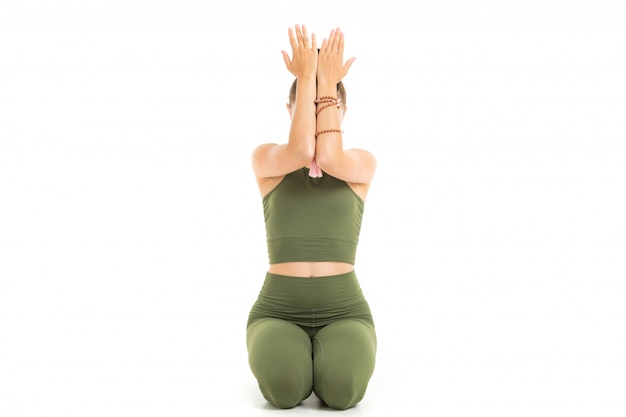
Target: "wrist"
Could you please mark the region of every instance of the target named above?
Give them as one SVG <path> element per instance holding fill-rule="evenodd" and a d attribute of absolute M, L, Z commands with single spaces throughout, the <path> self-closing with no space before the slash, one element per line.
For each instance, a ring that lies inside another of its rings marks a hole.
<path fill-rule="evenodd" d="M 333 83 L 333 82 L 330 77 L 324 76 L 325 77 L 320 77 L 318 74 L 317 79 L 318 87 L 321 86 L 325 87 L 329 86 L 331 87 L 336 86 L 337 83 Z"/>
<path fill-rule="evenodd" d="M 299 82 L 315 82 L 316 80 L 315 74 L 303 74 L 296 77 Z"/>
<path fill-rule="evenodd" d="M 337 86 L 335 83 L 327 82 L 322 82 L 318 81 L 317 90 L 317 96 L 319 97 L 328 96 L 332 97 L 337 98 Z"/>

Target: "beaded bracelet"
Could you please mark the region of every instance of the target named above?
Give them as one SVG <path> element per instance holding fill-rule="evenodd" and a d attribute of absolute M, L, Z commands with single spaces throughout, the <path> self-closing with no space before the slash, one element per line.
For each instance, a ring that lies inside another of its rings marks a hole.
<path fill-rule="evenodd" d="M 323 110 L 327 108 L 335 106 L 335 105 L 336 104 L 331 102 L 318 109 L 315 114 L 317 116 Z M 339 110 L 340 106 L 339 104 L 338 104 L 336 106 Z"/>
<path fill-rule="evenodd" d="M 334 97 L 328 96 L 323 96 L 315 100 L 315 104 L 317 104 L 328 103 L 323 106 L 316 111 L 316 116 L 323 110 L 332 106 L 336 105 L 338 109 L 340 108 L 340 104 L 342 100 L 340 98 L 338 99 Z"/>
<path fill-rule="evenodd" d="M 341 102 L 341 100 L 331 96 L 322 96 L 315 100 L 315 104 L 333 102 L 333 103 L 337 103 Z"/>
<path fill-rule="evenodd" d="M 343 133 L 343 131 L 339 129 L 325 129 L 327 130 L 322 130 L 318 132 L 315 135 L 316 140 L 318 136 L 325 133 Z"/>

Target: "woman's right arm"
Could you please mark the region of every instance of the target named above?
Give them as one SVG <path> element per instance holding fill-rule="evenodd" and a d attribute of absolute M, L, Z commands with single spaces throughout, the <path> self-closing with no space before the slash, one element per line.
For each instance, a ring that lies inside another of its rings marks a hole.
<path fill-rule="evenodd" d="M 288 142 L 284 144 L 269 143 L 261 145 L 255 149 L 252 155 L 252 164 L 257 179 L 276 177 L 282 176 L 301 168 L 313 159 L 315 152 L 315 139 L 316 119 L 315 114 L 317 55 L 317 47 L 314 33 L 310 43 L 305 25 L 301 28 L 296 24 L 295 36 L 290 27 L 289 34 L 293 57 L 291 61 L 285 51 L 281 51 L 287 68 L 297 79 L 296 96 Z"/>

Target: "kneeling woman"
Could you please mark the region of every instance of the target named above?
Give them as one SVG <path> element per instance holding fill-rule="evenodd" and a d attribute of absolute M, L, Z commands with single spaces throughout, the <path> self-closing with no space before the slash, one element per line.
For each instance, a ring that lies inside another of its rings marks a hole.
<path fill-rule="evenodd" d="M 288 29 L 293 58 L 283 51 L 286 67 L 296 78 L 291 89 L 288 107 L 292 120 L 288 143 L 284 144 L 263 144 L 253 152 L 253 167 L 263 200 L 270 266 L 260 293 L 250 312 L 247 327 L 247 344 L 250 366 L 264 397 L 277 408 L 293 408 L 314 392 L 329 407 L 340 409 L 352 408 L 363 398 L 375 365 L 376 337 L 372 314 L 353 271 L 365 200 L 377 164 L 371 152 L 359 149 L 344 150 L 340 127 L 346 107 L 345 91 L 341 82 L 354 59 L 343 62 L 344 35 L 339 29 L 333 30 L 318 51 L 314 34 L 310 41 L 305 27 L 295 26 L 295 31 Z"/>

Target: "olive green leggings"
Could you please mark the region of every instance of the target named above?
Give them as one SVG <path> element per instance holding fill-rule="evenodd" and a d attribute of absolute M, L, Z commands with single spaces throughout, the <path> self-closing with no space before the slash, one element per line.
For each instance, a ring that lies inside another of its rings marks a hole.
<path fill-rule="evenodd" d="M 345 274 L 313 278 L 289 277 L 268 273 L 258 298 L 251 310 L 247 325 L 247 344 L 250 367 L 266 400 L 278 408 L 293 408 L 314 392 L 327 406 L 338 409 L 346 409 L 354 406 L 364 397 L 368 383 L 374 371 L 376 348 L 376 334 L 369 306 L 362 293 L 354 272 Z"/>

